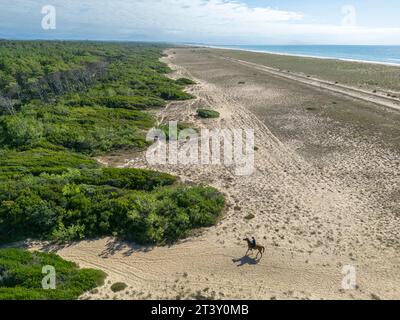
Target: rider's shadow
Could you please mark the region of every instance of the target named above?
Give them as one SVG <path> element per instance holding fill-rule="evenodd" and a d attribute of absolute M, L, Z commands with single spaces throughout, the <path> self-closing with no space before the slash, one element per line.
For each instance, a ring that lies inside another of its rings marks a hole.
<path fill-rule="evenodd" d="M 260 259 L 258 259 L 252 258 L 247 255 L 243 257 L 238 259 L 233 259 L 232 261 L 235 263 L 240 263 L 236 266 L 239 267 L 240 267 L 244 265 L 257 265 L 260 261 Z"/>

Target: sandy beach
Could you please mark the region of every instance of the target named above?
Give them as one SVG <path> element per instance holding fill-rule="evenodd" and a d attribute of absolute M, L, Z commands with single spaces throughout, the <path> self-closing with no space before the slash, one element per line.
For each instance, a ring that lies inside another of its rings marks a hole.
<path fill-rule="evenodd" d="M 104 165 L 118 167 L 150 168 L 175 174 L 184 181 L 208 184 L 220 189 L 227 197 L 227 208 L 224 216 L 215 227 L 197 232 L 191 237 L 173 246 L 152 248 L 139 246 L 110 238 L 79 242 L 61 248 L 41 243 L 32 244 L 31 248 L 53 251 L 83 267 L 99 268 L 109 275 L 104 286 L 84 295 L 82 299 L 373 299 L 400 299 L 400 293 L 400 125 L 400 88 L 386 85 L 387 79 L 378 75 L 372 91 L 368 81 L 362 82 L 363 66 L 358 64 L 357 78 L 335 79 L 336 67 L 313 73 L 321 61 L 299 65 L 296 58 L 278 57 L 264 54 L 205 48 L 175 48 L 167 51 L 164 60 L 174 71 L 170 77 L 187 77 L 197 82 L 187 90 L 197 99 L 171 103 L 164 109 L 155 111 L 159 121 L 177 120 L 192 124 L 194 128 L 254 129 L 256 138 L 255 173 L 250 176 L 236 176 L 231 166 L 198 166 L 148 165 L 144 154 L 118 153 L 97 159 Z M 242 239 L 253 235 L 267 248 L 263 259 L 256 260 L 255 255 L 245 256 L 247 248 Z M 353 266 L 357 272 L 356 289 L 343 290 L 343 266 Z M 198 107 L 206 107 L 220 112 L 220 119 L 202 120 L 195 116 Z M 121 293 L 113 293 L 109 286 L 115 282 L 125 282 L 129 287 Z M 400 72 L 394 67 L 372 65 L 367 68 L 394 68 L 390 74 Z M 312 69 L 303 69 L 312 64 Z"/>

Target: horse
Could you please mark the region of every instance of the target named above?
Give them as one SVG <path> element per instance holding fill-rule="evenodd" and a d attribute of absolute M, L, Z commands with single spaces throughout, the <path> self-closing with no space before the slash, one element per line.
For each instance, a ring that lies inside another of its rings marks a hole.
<path fill-rule="evenodd" d="M 257 259 L 259 254 L 261 254 L 261 256 L 260 260 L 263 256 L 264 251 L 265 253 L 265 247 L 264 247 L 260 245 L 256 245 L 254 248 L 252 241 L 250 239 L 246 238 L 247 239 L 242 239 L 247 242 L 248 246 L 248 251 L 246 252 L 246 256 L 248 255 L 249 251 L 258 250 L 258 252 L 256 258 Z"/>

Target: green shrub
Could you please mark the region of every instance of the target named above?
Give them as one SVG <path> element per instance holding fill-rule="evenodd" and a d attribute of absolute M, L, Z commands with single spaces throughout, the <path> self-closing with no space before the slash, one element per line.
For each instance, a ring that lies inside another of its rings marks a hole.
<path fill-rule="evenodd" d="M 17 147 L 32 144 L 40 140 L 43 135 L 43 126 L 41 122 L 32 117 L 28 116 L 18 115 L 4 116 L 0 118 L 0 143 L 8 145 Z"/>
<path fill-rule="evenodd" d="M 158 92 L 159 97 L 165 100 L 185 100 L 194 98 L 193 96 L 180 90 L 179 88 L 175 88 L 175 87 L 170 86 L 168 87 L 162 87 L 158 89 L 159 93 Z"/>
<path fill-rule="evenodd" d="M 180 78 L 175 81 L 176 83 L 177 84 L 183 86 L 191 85 L 195 85 L 196 83 L 196 82 L 190 79 L 184 78 Z"/>
<path fill-rule="evenodd" d="M 60 174 L 67 171 L 71 168 L 77 168 L 81 169 L 88 168 L 94 168 L 98 167 L 97 162 L 82 155 L 66 151 L 67 150 L 53 150 L 41 148 L 35 148 L 24 151 L 4 150 L 0 150 L 0 180 L 2 177 L 15 178 L 20 177 L 27 174 L 31 174 L 37 176 L 43 173 Z"/>
<path fill-rule="evenodd" d="M 101 271 L 90 269 L 79 269 L 77 265 L 71 262 L 66 261 L 54 254 L 50 254 L 38 252 L 30 252 L 19 249 L 0 249 L 0 300 L 69 300 L 76 299 L 85 292 L 89 291 L 99 286 L 103 285 L 106 275 Z M 51 266 L 55 268 L 56 276 L 56 288 L 47 290 L 42 288 L 42 279 L 46 274 L 41 273 L 44 266 Z"/>
<path fill-rule="evenodd" d="M 127 207 L 125 208 L 128 220 L 126 226 L 125 236 L 137 242 L 161 244 L 178 240 L 187 236 L 192 229 L 211 226 L 217 221 L 225 204 L 223 196 L 214 189 L 205 187 L 190 187 L 180 186 L 176 188 L 165 188 L 159 189 L 151 194 L 131 195 L 124 199 Z"/>
<path fill-rule="evenodd" d="M 205 109 L 198 109 L 197 111 L 197 115 L 202 118 L 218 118 L 220 117 L 220 113 L 216 111 Z"/>
<path fill-rule="evenodd" d="M 85 107 L 92 106 L 104 106 L 108 108 L 121 109 L 142 110 L 154 107 L 161 107 L 165 106 L 165 102 L 162 99 L 155 97 L 129 96 L 110 96 L 112 97 L 83 98 L 73 99 L 66 101 L 66 104 L 70 106 L 75 106 Z"/>
<path fill-rule="evenodd" d="M 114 293 L 122 291 L 127 288 L 127 284 L 121 282 L 117 282 L 117 283 L 112 284 L 111 289 Z"/>
<path fill-rule="evenodd" d="M 81 175 L 74 180 L 75 183 L 81 183 L 100 186 L 103 185 L 108 185 L 113 187 L 134 190 L 142 190 L 149 191 L 153 190 L 157 187 L 173 185 L 177 180 L 176 178 L 168 174 L 164 173 L 140 169 L 127 169 L 105 168 L 104 169 L 94 170 L 82 170 Z"/>

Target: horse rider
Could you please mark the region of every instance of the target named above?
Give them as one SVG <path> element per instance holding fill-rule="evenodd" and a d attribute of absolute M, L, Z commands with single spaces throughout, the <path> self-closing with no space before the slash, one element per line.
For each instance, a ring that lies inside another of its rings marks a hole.
<path fill-rule="evenodd" d="M 253 248 L 256 248 L 256 241 L 255 237 L 252 237 L 252 239 L 251 243 Z"/>

